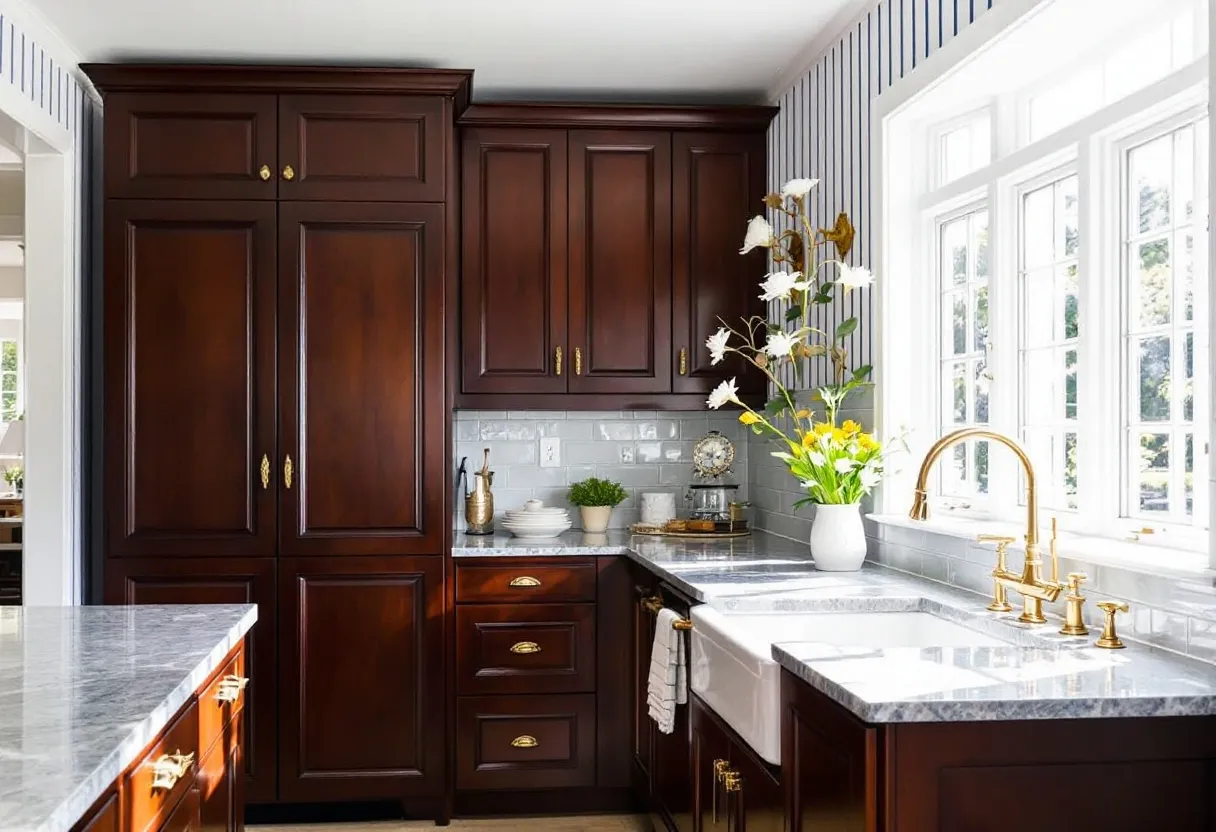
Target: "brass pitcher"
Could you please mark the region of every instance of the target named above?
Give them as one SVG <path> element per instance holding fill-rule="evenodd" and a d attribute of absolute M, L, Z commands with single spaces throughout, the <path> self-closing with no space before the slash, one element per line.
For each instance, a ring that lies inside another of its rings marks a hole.
<path fill-rule="evenodd" d="M 494 475 L 488 468 L 489 449 L 485 448 L 482 470 L 473 472 L 473 489 L 465 495 L 466 534 L 485 535 L 493 534 L 494 503 L 491 489 Z"/>

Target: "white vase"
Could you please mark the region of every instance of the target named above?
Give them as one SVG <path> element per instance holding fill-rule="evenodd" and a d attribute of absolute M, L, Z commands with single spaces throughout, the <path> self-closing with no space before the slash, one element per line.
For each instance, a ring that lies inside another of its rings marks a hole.
<path fill-rule="evenodd" d="M 581 506 L 580 513 L 583 531 L 594 533 L 601 533 L 607 530 L 611 517 L 613 506 Z"/>
<path fill-rule="evenodd" d="M 866 554 L 866 540 L 860 512 L 860 504 L 817 504 L 810 536 L 811 553 L 817 570 L 838 572 L 858 571 L 864 562 Z"/>

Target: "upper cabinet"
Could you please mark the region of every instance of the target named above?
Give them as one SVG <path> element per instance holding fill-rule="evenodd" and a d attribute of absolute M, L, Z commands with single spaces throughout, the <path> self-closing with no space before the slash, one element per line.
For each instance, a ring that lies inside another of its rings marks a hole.
<path fill-rule="evenodd" d="M 695 408 L 722 379 L 737 375 L 745 392 L 759 392 L 763 380 L 731 362 L 711 366 L 703 343 L 720 323 L 763 312 L 756 287 L 764 270 L 763 251 L 743 258 L 737 252 L 748 217 L 763 211 L 766 126 L 774 111 L 769 108 L 688 108 L 578 107 L 554 105 L 474 105 L 461 120 L 463 173 L 460 360 L 461 380 L 455 403 L 463 407 L 567 409 Z"/>

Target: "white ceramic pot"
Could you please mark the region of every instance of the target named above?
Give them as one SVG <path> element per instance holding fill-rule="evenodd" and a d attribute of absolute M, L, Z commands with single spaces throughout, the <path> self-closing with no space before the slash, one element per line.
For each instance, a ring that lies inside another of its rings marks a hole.
<path fill-rule="evenodd" d="M 810 536 L 810 546 L 815 565 L 818 570 L 841 572 L 858 571 L 864 562 L 866 554 L 866 540 L 860 512 L 860 504 L 847 504 L 841 505 L 819 504 L 815 508 L 815 513 Z"/>
<path fill-rule="evenodd" d="M 583 531 L 594 533 L 601 533 L 607 530 L 611 517 L 613 506 L 581 506 L 580 511 Z"/>

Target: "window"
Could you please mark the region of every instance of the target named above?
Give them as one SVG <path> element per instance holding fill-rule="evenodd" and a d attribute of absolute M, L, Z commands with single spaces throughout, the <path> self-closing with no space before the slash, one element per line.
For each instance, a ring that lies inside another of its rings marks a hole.
<path fill-rule="evenodd" d="M 941 128 L 938 140 L 938 185 L 944 185 L 990 164 L 992 157 L 991 117 L 986 111 L 963 118 Z"/>
<path fill-rule="evenodd" d="M 17 340 L 7 339 L 0 339 L 0 422 L 9 422 L 17 420 L 21 414 L 22 407 L 19 346 Z"/>

